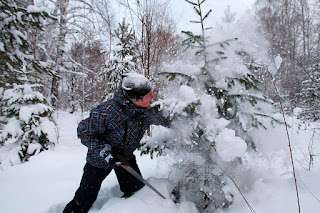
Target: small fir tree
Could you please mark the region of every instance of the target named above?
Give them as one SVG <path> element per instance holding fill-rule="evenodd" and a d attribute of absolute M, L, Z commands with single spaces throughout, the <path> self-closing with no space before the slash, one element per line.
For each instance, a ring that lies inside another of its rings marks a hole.
<path fill-rule="evenodd" d="M 2 166 L 12 165 L 27 161 L 30 156 L 37 154 L 42 151 L 46 150 L 53 146 L 57 142 L 56 140 L 55 123 L 52 117 L 54 110 L 47 102 L 45 98 L 41 93 L 37 91 L 41 85 L 32 84 L 34 85 L 27 84 L 21 85 L 14 84 L 12 89 L 7 89 L 4 93 L 3 98 L 6 108 L 3 115 L 7 118 L 7 122 L 2 131 L 0 137 L 0 143 L 4 146 L 5 154 L 2 150 L 0 160 Z"/>
<path fill-rule="evenodd" d="M 167 69 L 173 71 L 164 73 L 172 80 L 177 78 L 180 85 L 177 92 L 172 92 L 170 96 L 160 101 L 156 105 L 172 121 L 173 129 L 171 135 L 175 136 L 156 141 L 147 141 L 142 148 L 143 153 L 154 153 L 154 151 L 164 152 L 165 149 L 172 150 L 178 159 L 171 173 L 171 177 L 176 186 L 174 193 L 179 201 L 185 199 L 195 202 L 200 212 L 212 212 L 218 208 L 225 208 L 231 204 L 233 196 L 229 189 L 227 176 L 218 168 L 217 164 L 223 164 L 233 172 L 241 160 L 241 156 L 248 150 L 255 150 L 254 141 L 250 134 L 252 128 L 262 126 L 266 118 L 273 119 L 265 105 L 270 103 L 260 92 L 257 86 L 259 82 L 244 64 L 236 52 L 227 48 L 235 39 L 230 39 L 210 45 L 210 38 L 205 35 L 209 28 L 205 28 L 204 23 L 211 11 L 204 14 L 201 7 L 204 1 L 193 2 L 185 0 L 193 6 L 199 17 L 199 21 L 191 21 L 201 26 L 201 34 L 197 35 L 189 31 L 182 32 L 188 37 L 182 42 L 186 47 L 194 51 L 196 57 L 183 62 L 177 62 Z"/>
<path fill-rule="evenodd" d="M 301 97 L 302 102 L 301 104 L 302 108 L 302 112 L 300 113 L 298 117 L 304 119 L 314 121 L 320 119 L 320 88 L 319 90 L 320 84 L 320 64 L 316 64 L 308 71 L 312 74 L 306 78 L 308 79 L 302 82 L 302 90 L 300 95 Z"/>
<path fill-rule="evenodd" d="M 108 85 L 108 93 L 112 93 L 120 86 L 121 80 L 121 74 L 136 70 L 135 63 L 137 58 L 135 52 L 136 48 L 135 43 L 135 34 L 132 28 L 130 28 L 130 25 L 126 23 L 124 18 L 123 21 L 118 24 L 118 28 L 115 30 L 114 35 L 116 45 L 112 47 L 112 53 L 109 68 L 106 74 Z"/>

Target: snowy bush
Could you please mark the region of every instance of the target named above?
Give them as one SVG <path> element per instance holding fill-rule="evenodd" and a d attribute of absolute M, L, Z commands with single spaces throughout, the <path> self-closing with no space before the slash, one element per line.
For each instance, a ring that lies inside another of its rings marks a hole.
<path fill-rule="evenodd" d="M 5 90 L 3 98 L 6 108 L 3 115 L 8 119 L 2 130 L 0 136 L 0 142 L 2 146 L 0 150 L 0 161 L 1 167 L 18 164 L 28 160 L 30 156 L 34 155 L 53 146 L 57 142 L 56 131 L 55 133 L 56 126 L 52 117 L 53 109 L 47 102 L 43 95 L 35 90 L 41 85 L 28 85 L 30 84 L 18 85 L 14 84 L 13 88 Z"/>

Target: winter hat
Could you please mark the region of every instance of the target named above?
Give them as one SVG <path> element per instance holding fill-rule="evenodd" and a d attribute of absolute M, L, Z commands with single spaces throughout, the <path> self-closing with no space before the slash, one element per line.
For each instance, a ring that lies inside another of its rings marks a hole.
<path fill-rule="evenodd" d="M 132 73 L 127 73 L 122 75 L 122 88 L 124 96 L 133 102 L 138 100 L 142 98 L 150 92 L 152 88 L 151 83 L 149 80 L 142 75 L 136 73 L 130 72 Z"/>

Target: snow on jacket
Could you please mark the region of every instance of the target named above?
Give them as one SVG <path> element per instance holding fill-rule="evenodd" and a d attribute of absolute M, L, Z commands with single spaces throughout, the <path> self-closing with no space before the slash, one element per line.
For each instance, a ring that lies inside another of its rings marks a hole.
<path fill-rule="evenodd" d="M 105 147 L 105 144 L 110 144 L 113 150 L 122 155 L 127 159 L 134 158 L 133 152 L 138 148 L 139 143 L 148 127 L 153 124 L 156 125 L 169 126 L 169 121 L 159 113 L 154 113 L 144 108 L 139 108 L 135 106 L 128 100 L 124 97 L 121 89 L 118 89 L 114 95 L 114 98 L 102 103 L 97 107 L 91 110 L 89 117 L 79 123 L 77 130 L 77 134 L 83 144 L 88 147 L 88 150 L 86 160 L 90 165 L 101 168 L 108 168 L 110 167 L 106 162 L 99 154 L 101 150 Z"/>

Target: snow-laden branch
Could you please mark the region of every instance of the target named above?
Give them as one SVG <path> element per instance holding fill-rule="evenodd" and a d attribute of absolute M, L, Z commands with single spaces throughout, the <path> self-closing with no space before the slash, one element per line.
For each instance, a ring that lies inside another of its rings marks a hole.
<path fill-rule="evenodd" d="M 94 74 L 95 74 L 97 73 L 93 71 L 87 68 L 86 68 L 81 64 L 77 62 L 66 52 L 65 53 L 69 58 L 72 62 L 73 63 L 78 66 L 85 70 Z M 68 72 L 80 75 L 80 76 L 84 75 L 86 78 L 87 74 L 79 72 L 68 71 Z"/>

